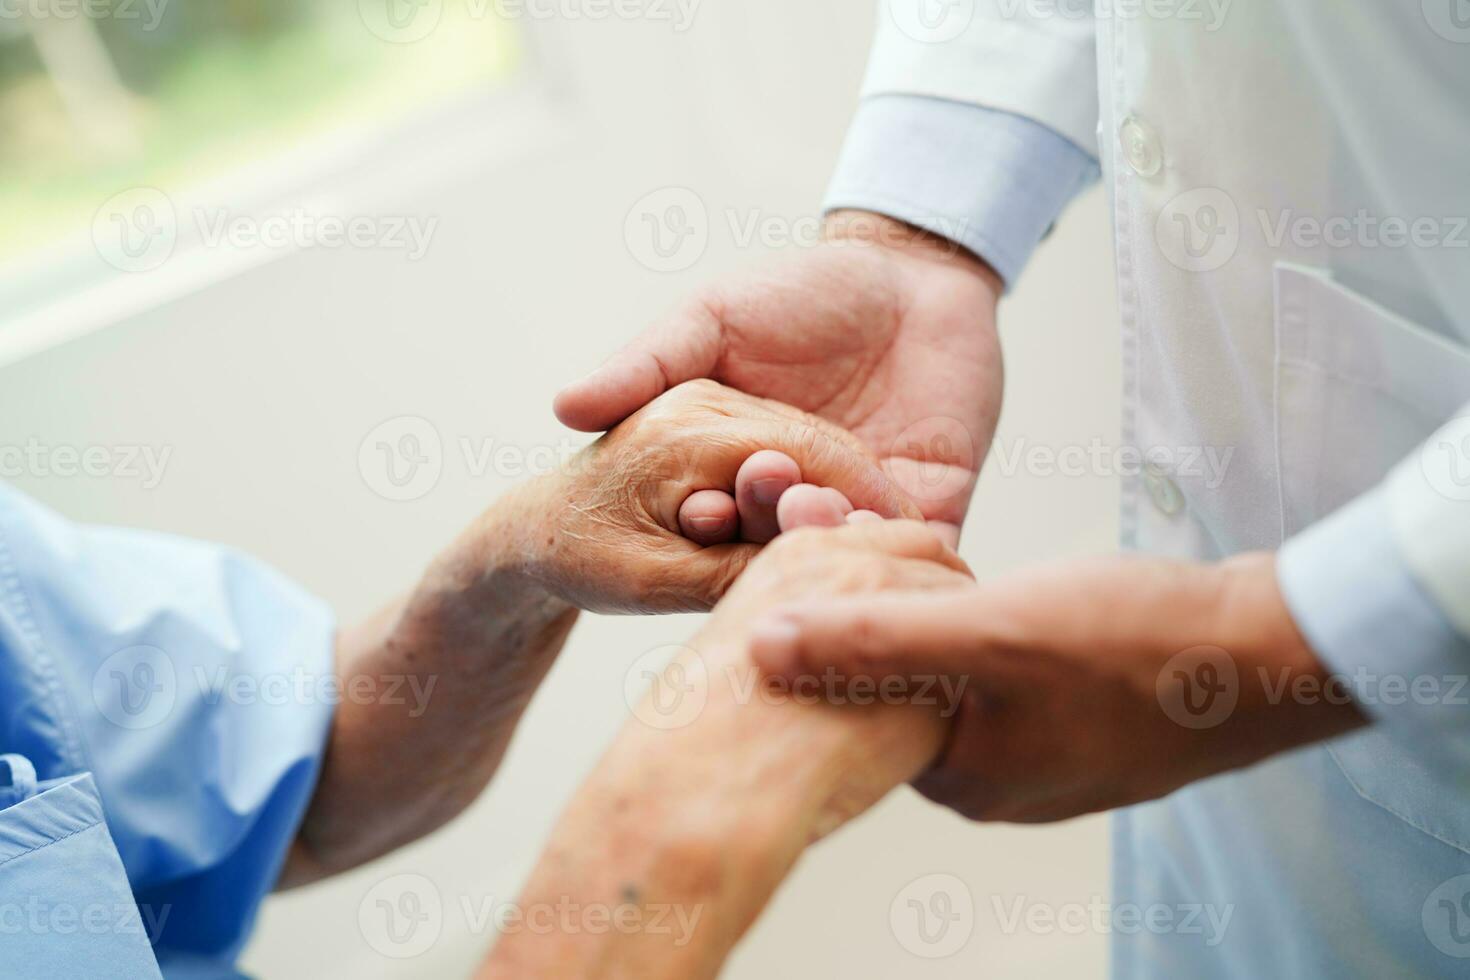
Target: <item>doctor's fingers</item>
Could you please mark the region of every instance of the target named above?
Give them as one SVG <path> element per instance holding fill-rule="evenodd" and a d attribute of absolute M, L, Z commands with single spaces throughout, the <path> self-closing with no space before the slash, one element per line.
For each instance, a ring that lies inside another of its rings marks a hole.
<path fill-rule="evenodd" d="M 722 347 L 722 323 L 709 305 L 698 298 L 653 325 L 611 357 L 591 374 L 563 388 L 554 399 L 554 412 L 562 422 L 575 430 L 592 432 L 608 430 L 668 390 L 687 381 L 708 377 L 717 367 Z"/>
<path fill-rule="evenodd" d="M 769 448 L 785 453 L 798 464 L 800 481 L 841 494 L 841 500 L 829 493 L 825 495 L 829 502 L 843 510 L 844 515 L 854 509 L 873 511 L 883 518 L 917 520 L 923 517 L 917 505 L 883 470 L 880 464 L 848 433 L 820 420 L 808 418 L 807 422 L 772 420 Z M 771 515 L 776 525 L 780 526 L 779 514 L 773 511 Z"/>
<path fill-rule="evenodd" d="M 915 676 L 919 674 L 966 674 L 982 669 L 991 641 L 990 631 L 985 628 L 982 593 L 977 587 L 935 592 L 907 592 L 788 605 L 761 618 L 752 631 L 752 657 L 765 673 L 788 678 L 831 670 L 843 677 Z"/>
<path fill-rule="evenodd" d="M 667 425 L 651 424 L 632 437 L 635 449 L 612 449 L 604 477 L 632 490 L 650 516 L 663 528 L 708 544 L 680 521 L 680 513 L 689 497 L 707 489 L 735 496 L 742 528 L 741 539 L 758 543 L 770 540 L 778 531 L 777 503 L 790 486 L 804 481 L 839 491 L 853 507 L 871 510 L 887 518 L 918 517 L 916 506 L 886 475 L 876 461 L 814 427 L 769 417 L 746 418 L 723 415 L 716 418 L 688 416 Z M 702 494 L 695 502 L 702 507 L 714 507 L 715 498 Z M 607 438 L 626 448 L 621 428 Z"/>
<path fill-rule="evenodd" d="M 800 484 L 793 487 L 781 497 L 777 510 L 779 528 L 783 532 L 803 527 L 840 527 L 852 520 L 882 520 L 877 514 L 871 511 L 857 511 L 841 492 L 829 487 L 819 487 L 812 484 Z"/>
<path fill-rule="evenodd" d="M 697 491 L 686 498 L 679 508 L 678 519 L 680 531 L 686 538 L 701 546 L 711 546 L 726 543 L 735 539 L 740 529 L 740 520 L 734 497 L 722 490 L 707 489 Z"/>
<path fill-rule="evenodd" d="M 832 488 L 803 483 L 800 468 L 788 455 L 771 450 L 763 450 L 748 458 L 737 474 L 734 496 L 716 489 L 698 490 L 685 499 L 679 510 L 679 528 L 686 538 L 705 546 L 726 543 L 735 539 L 755 543 L 767 543 L 781 532 L 809 526 L 838 527 L 850 521 L 883 520 L 875 511 L 855 511 L 845 495 Z"/>
<path fill-rule="evenodd" d="M 802 481 L 802 470 L 796 462 L 784 453 L 773 450 L 761 450 L 748 458 L 737 473 L 735 499 L 739 512 L 741 539 L 748 542 L 765 543 L 773 539 L 780 531 L 777 514 L 779 502 L 787 496 L 790 489 Z"/>

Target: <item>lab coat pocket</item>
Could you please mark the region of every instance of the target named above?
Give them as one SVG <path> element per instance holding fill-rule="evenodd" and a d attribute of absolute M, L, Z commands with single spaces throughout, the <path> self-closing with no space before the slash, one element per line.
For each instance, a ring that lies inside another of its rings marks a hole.
<path fill-rule="evenodd" d="M 1284 537 L 1290 537 L 1378 484 L 1389 472 L 1470 398 L 1470 350 L 1403 318 L 1338 283 L 1325 271 L 1279 263 L 1275 269 L 1277 457 Z M 1465 808 L 1463 784 L 1417 757 L 1397 737 L 1375 730 L 1332 744 L 1328 750 L 1357 794 L 1449 845 L 1470 852 L 1470 808 Z"/>

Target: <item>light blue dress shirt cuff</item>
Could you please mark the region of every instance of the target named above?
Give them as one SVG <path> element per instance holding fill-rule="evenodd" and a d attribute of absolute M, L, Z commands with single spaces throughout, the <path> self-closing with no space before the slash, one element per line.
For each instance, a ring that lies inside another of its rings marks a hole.
<path fill-rule="evenodd" d="M 1068 202 L 1100 173 L 1095 159 L 1048 127 L 1021 116 L 966 103 L 913 95 L 876 95 L 863 100 L 852 123 L 824 203 L 824 210 L 857 209 L 885 214 L 954 241 L 989 262 L 1009 287 Z"/>
<path fill-rule="evenodd" d="M 1285 543 L 1277 558 L 1278 578 L 1286 604 L 1313 650 L 1343 682 L 1360 707 L 1376 720 L 1406 729 L 1432 729 L 1457 736 L 1456 743 L 1470 737 L 1470 642 L 1457 632 L 1408 568 L 1395 539 L 1383 490 L 1375 489 Z M 1467 746 L 1458 743 L 1450 754 L 1465 759 Z"/>

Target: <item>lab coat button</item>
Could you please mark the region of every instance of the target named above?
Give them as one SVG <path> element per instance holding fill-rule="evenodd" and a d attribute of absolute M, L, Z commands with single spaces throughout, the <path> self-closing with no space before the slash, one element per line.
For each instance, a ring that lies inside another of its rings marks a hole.
<path fill-rule="evenodd" d="M 1184 508 L 1184 498 L 1176 483 L 1160 468 L 1153 464 L 1148 464 L 1144 467 L 1143 478 L 1150 498 L 1157 509 L 1167 516 L 1174 516 Z"/>
<path fill-rule="evenodd" d="M 1124 157 L 1129 167 L 1140 176 L 1151 177 L 1159 173 L 1162 166 L 1163 156 L 1162 146 L 1157 135 L 1151 126 L 1134 116 L 1129 116 L 1124 121 L 1120 129 L 1120 139 Z"/>

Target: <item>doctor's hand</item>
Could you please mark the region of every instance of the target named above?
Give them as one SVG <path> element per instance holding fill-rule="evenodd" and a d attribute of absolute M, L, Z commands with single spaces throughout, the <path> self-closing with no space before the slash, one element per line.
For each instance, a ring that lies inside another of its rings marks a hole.
<path fill-rule="evenodd" d="M 1254 763 L 1281 751 L 1348 732 L 1366 721 L 1307 647 L 1280 596 L 1271 554 L 1252 554 L 1211 565 L 1127 557 L 1058 563 L 960 592 L 817 601 L 788 606 L 756 624 L 752 655 L 765 671 L 788 680 L 834 670 L 844 677 L 945 674 L 968 681 L 957 721 L 940 763 L 914 783 L 921 792 L 973 819 L 1044 823 L 1157 798 L 1200 778 Z"/>
<path fill-rule="evenodd" d="M 1002 364 L 995 329 L 995 307 L 1002 285 L 992 269 L 955 245 L 885 217 L 857 212 L 839 212 L 829 217 L 825 244 L 762 275 L 701 292 L 664 321 L 653 326 L 591 375 L 561 391 L 555 412 L 568 426 L 590 432 L 609 428 L 670 387 L 692 378 L 711 378 L 744 392 L 796 406 L 853 432 L 881 462 L 893 480 L 916 500 L 922 513 L 953 544 L 994 431 L 1002 394 Z"/>

